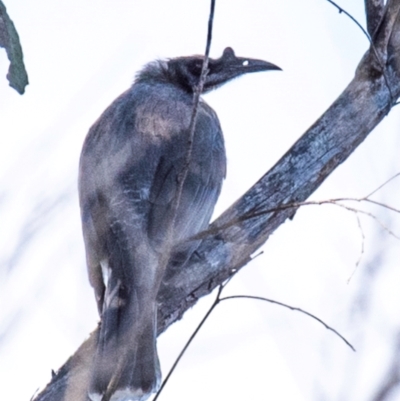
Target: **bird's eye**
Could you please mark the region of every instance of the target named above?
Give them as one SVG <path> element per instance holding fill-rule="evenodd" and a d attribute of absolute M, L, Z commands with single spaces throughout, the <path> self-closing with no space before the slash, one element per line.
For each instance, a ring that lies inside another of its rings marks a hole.
<path fill-rule="evenodd" d="M 242 65 L 244 66 L 248 66 L 249 65 L 249 61 L 248 60 L 244 60 L 246 61 L 243 61 Z"/>

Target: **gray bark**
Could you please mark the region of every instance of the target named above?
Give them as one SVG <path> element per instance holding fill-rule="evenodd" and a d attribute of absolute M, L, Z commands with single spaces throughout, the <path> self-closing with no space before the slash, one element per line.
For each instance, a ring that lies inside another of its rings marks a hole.
<path fill-rule="evenodd" d="M 374 49 L 367 50 L 358 67 L 354 78 L 340 96 L 332 105 L 293 146 L 270 171 L 265 174 L 256 184 L 210 226 L 209 232 L 203 235 L 201 246 L 184 269 L 175 271 L 171 267 L 159 295 L 158 325 L 160 333 L 183 316 L 185 311 L 196 303 L 199 298 L 206 295 L 245 265 L 251 260 L 251 256 L 286 219 L 293 217 L 296 209 L 286 206 L 304 201 L 312 194 L 337 166 L 344 162 L 347 158 L 390 111 L 400 94 L 400 23 L 399 18 L 400 0 L 388 1 L 383 19 L 374 37 Z M 35 401 L 86 401 L 86 391 L 95 347 L 97 328 L 75 353 L 54 376 L 46 388 L 36 396 Z"/>
<path fill-rule="evenodd" d="M 365 6 L 367 25 L 367 30 L 372 38 L 375 32 L 378 27 L 384 13 L 384 0 L 365 0 Z"/>

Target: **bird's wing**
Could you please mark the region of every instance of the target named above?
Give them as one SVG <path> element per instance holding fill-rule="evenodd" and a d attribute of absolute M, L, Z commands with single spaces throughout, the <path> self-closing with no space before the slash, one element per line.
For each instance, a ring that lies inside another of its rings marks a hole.
<path fill-rule="evenodd" d="M 192 152 L 189 166 L 176 213 L 174 236 L 174 242 L 178 243 L 192 236 L 207 227 L 222 186 L 222 182 L 226 172 L 226 158 L 222 134 L 218 119 L 214 112 L 206 104 L 202 103 L 197 119 L 193 141 Z M 185 163 L 188 146 L 188 136 L 186 131 L 184 135 L 174 135 L 165 147 L 156 169 L 149 198 L 151 205 L 149 213 L 148 226 L 149 237 L 157 242 L 161 242 L 171 222 L 174 200 L 177 195 L 179 184 L 179 178 L 185 168 Z"/>

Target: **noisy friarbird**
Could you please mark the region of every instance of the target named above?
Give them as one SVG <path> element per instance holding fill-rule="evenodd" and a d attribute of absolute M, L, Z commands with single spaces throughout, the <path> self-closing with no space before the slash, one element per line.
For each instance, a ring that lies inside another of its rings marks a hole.
<path fill-rule="evenodd" d="M 191 56 L 154 61 L 148 64 L 137 74 L 133 85 L 109 106 L 91 128 L 85 140 L 80 160 L 79 191 L 83 233 L 90 282 L 94 289 L 101 319 L 96 352 L 87 395 L 94 401 L 100 401 L 105 396 L 112 401 L 143 401 L 159 388 L 161 376 L 156 346 L 157 295 L 171 249 L 178 249 L 183 262 L 195 251 L 198 241 L 186 241 L 208 226 L 226 171 L 226 159 L 223 136 L 217 114 L 201 99 L 199 103 L 189 166 L 185 165 L 188 147 L 194 92 L 199 82 L 204 56 Z M 226 48 L 219 59 L 209 59 L 208 70 L 203 88 L 203 94 L 247 73 L 280 69 L 269 62 L 236 56 L 231 48 Z M 179 186 L 179 178 L 185 168 L 187 172 L 178 204 L 175 200 Z"/>

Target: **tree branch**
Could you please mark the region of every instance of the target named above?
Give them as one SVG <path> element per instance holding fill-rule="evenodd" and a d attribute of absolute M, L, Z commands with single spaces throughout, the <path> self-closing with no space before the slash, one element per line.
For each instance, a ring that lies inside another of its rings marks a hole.
<path fill-rule="evenodd" d="M 399 360 L 400 350 L 400 335 L 398 332 L 391 363 L 388 370 L 384 376 L 381 385 L 377 390 L 375 394 L 371 399 L 373 401 L 389 401 L 394 391 L 398 389 L 400 385 L 400 364 Z"/>
<path fill-rule="evenodd" d="M 384 13 L 384 0 L 365 0 L 365 6 L 367 26 L 368 32 L 372 38 L 377 29 Z"/>
<path fill-rule="evenodd" d="M 200 246 L 183 270 L 169 266 L 159 294 L 158 327 L 160 333 L 183 316 L 185 311 L 196 303 L 199 298 L 209 293 L 250 261 L 251 256 L 286 219 L 294 217 L 295 209 L 285 209 L 259 215 L 253 219 L 247 219 L 232 226 L 227 223 L 245 214 L 267 210 L 291 203 L 302 202 L 310 196 L 338 165 L 345 161 L 348 157 L 389 112 L 395 100 L 400 94 L 400 24 L 398 17 L 400 1 L 389 1 L 385 14 L 374 38 L 374 44 L 386 57 L 381 60 L 384 71 L 376 70 L 376 55 L 370 50 L 365 54 L 358 67 L 354 78 L 336 101 L 331 106 L 292 147 L 270 171 L 265 175 L 244 195 L 212 224 L 210 228 L 226 227 L 203 239 Z M 56 374 L 46 388 L 36 397 L 35 401 L 85 401 L 98 330 L 95 330 L 76 352 Z"/>

